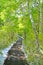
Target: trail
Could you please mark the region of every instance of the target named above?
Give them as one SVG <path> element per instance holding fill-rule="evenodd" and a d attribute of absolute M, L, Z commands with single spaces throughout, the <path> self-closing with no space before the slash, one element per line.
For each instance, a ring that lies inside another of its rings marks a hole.
<path fill-rule="evenodd" d="M 6 58 L 3 65 L 29 65 L 27 62 L 26 57 L 23 51 L 22 50 L 22 45 L 23 47 L 22 42 L 22 38 L 20 37 L 12 46 L 9 50 Z"/>

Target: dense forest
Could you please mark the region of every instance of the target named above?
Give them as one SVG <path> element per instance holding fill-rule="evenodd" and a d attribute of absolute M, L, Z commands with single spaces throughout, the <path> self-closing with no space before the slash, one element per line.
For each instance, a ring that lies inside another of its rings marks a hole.
<path fill-rule="evenodd" d="M 0 52 L 1 54 L 1 50 L 2 50 L 7 47 L 11 44 L 16 41 L 19 35 L 22 37 L 23 37 L 23 43 L 26 55 L 27 55 L 27 59 L 30 64 L 31 65 L 43 65 L 43 0 L 0 0 Z"/>

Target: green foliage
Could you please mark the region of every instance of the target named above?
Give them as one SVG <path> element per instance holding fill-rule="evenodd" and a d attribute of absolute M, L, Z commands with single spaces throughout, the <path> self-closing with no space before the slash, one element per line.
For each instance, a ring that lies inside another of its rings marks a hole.
<path fill-rule="evenodd" d="M 42 29 L 41 27 L 42 31 L 40 33 L 40 5 L 39 3 L 37 7 L 36 5 L 38 0 L 37 1 L 35 0 L 7 0 L 3 1 L 5 0 L 0 0 L 0 49 L 2 49 L 8 47 L 8 45 L 9 45 L 17 40 L 18 37 L 17 36 L 18 34 L 22 36 L 23 38 L 24 36 L 24 40 L 23 41 L 25 48 L 26 46 L 25 51 L 28 57 L 28 59 L 30 63 L 30 65 L 43 65 L 43 17 L 42 20 Z M 36 32 L 36 35 L 39 31 L 38 37 L 39 41 L 38 39 L 39 43 L 39 45 L 42 51 L 42 52 L 39 53 L 37 50 L 37 45 L 34 43 L 36 43 L 35 32 L 34 32 L 30 18 L 30 15 L 28 13 L 28 8 L 27 4 L 28 4 L 27 2 L 29 2 L 30 11 L 31 10 L 32 17 L 34 21 L 35 28 Z M 42 13 L 42 18 L 43 16 L 43 2 L 41 3 Z M 33 3 L 35 5 L 33 8 Z"/>

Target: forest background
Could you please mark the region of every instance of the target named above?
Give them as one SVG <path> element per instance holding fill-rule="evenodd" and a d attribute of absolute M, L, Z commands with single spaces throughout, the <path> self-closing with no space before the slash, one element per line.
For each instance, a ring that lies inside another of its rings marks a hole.
<path fill-rule="evenodd" d="M 28 58 L 26 59 L 29 61 L 30 65 L 43 65 L 43 0 L 0 0 L 0 52 L 1 54 L 1 50 L 7 47 L 11 44 L 17 40 L 18 36 L 19 35 L 25 39 L 23 39 L 23 43 L 25 50 L 25 52 Z"/>

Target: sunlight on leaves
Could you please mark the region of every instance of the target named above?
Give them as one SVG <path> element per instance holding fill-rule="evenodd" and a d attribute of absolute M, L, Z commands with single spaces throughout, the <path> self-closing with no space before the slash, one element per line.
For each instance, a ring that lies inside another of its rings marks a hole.
<path fill-rule="evenodd" d="M 5 20 L 5 10 L 3 10 L 0 14 L 0 18 L 3 20 Z"/>
<path fill-rule="evenodd" d="M 23 24 L 21 23 L 19 23 L 18 27 L 19 25 L 19 28 L 24 28 Z"/>

